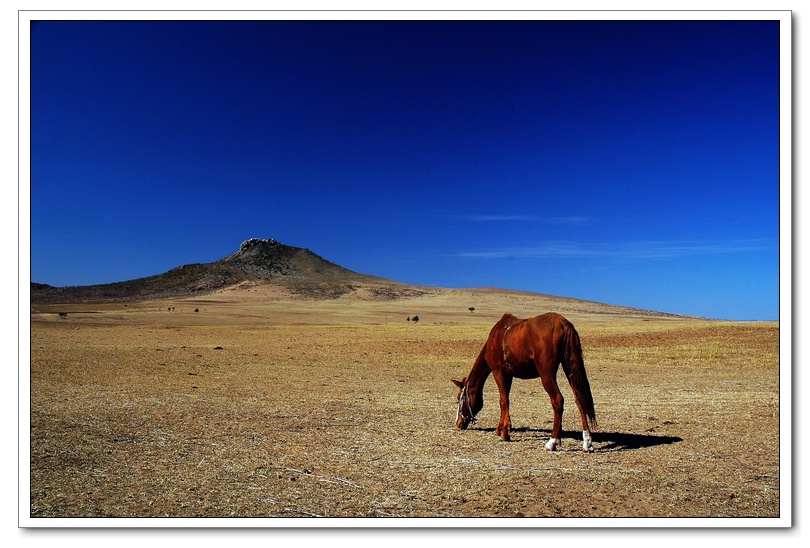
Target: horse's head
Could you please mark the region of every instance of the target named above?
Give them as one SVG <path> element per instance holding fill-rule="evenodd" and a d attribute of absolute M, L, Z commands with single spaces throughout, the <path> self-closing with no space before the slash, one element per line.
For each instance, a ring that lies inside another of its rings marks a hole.
<path fill-rule="evenodd" d="M 476 420 L 475 416 L 483 406 L 483 400 L 476 394 L 471 394 L 467 380 L 469 379 L 465 376 L 462 380 L 451 379 L 454 384 L 459 388 L 458 398 L 458 404 L 456 422 L 457 427 L 461 429 L 466 429 L 469 424 L 474 424 Z"/>

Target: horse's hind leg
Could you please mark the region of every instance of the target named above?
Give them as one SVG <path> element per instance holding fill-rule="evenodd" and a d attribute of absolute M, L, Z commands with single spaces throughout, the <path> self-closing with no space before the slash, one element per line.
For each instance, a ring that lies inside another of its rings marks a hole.
<path fill-rule="evenodd" d="M 583 450 L 587 452 L 593 452 L 594 450 L 585 412 L 582 406 L 578 400 L 576 402 L 579 409 L 581 415 L 583 434 Z"/>
<path fill-rule="evenodd" d="M 541 379 L 544 387 L 550 398 L 554 414 L 553 426 L 552 430 L 551 439 L 545 444 L 545 448 L 550 451 L 555 451 L 561 437 L 562 423 L 562 418 L 564 406 L 564 398 L 560 390 L 556 380 L 556 370 L 554 375 L 541 375 Z"/>

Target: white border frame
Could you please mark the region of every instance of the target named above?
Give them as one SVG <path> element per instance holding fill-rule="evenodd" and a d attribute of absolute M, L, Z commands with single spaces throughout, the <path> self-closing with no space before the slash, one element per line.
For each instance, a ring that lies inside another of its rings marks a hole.
<path fill-rule="evenodd" d="M 36 11 L 20 10 L 18 14 L 18 110 L 19 274 L 19 385 L 18 526 L 22 528 L 205 528 L 212 527 L 245 528 L 265 527 L 278 528 L 504 528 L 683 528 L 759 528 L 790 527 L 793 523 L 793 472 L 792 327 L 793 308 L 792 223 L 792 134 L 792 32 L 790 11 L 508 11 L 403 10 L 245 11 Z M 505 20 L 528 19 L 563 20 L 778 20 L 780 24 L 780 424 L 780 518 L 523 518 L 519 519 L 483 518 L 30 518 L 30 399 L 30 267 L 28 252 L 30 245 L 30 96 L 30 22 L 34 20 L 128 20 L 230 20 L 265 19 L 288 20 L 374 20 L 389 19 L 412 20 Z"/>

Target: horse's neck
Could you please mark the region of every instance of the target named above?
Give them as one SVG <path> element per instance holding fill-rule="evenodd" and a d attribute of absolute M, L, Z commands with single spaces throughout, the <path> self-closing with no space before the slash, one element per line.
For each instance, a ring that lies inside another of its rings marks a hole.
<path fill-rule="evenodd" d="M 491 372 L 491 369 L 485 358 L 486 348 L 485 346 L 481 351 L 473 366 L 468 376 L 467 384 L 471 391 L 480 391 Z"/>

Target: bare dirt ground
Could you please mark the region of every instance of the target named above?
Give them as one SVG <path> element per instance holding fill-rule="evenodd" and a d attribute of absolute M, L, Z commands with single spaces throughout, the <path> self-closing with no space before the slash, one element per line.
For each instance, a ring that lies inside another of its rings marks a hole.
<path fill-rule="evenodd" d="M 587 302 L 552 302 L 515 293 L 467 291 L 394 301 L 296 301 L 265 288 L 243 289 L 202 300 L 36 308 L 31 319 L 31 400 L 30 517 L 693 517 L 780 517 L 779 419 L 779 326 L 775 323 L 750 324 L 613 313 Z M 479 422 L 464 432 L 454 428 L 456 390 L 449 379 L 467 374 L 493 323 L 506 311 L 525 317 L 552 310 L 562 312 L 580 331 L 600 428 L 594 434 L 595 453 L 583 454 L 574 397 L 561 374 L 560 382 L 566 402 L 564 446 L 553 454 L 542 449 L 551 428 L 551 407 L 539 381 L 515 381 L 512 393 L 513 442 L 501 442 L 494 432 L 498 420 L 497 387 L 489 381 Z M 405 318 L 419 314 L 418 324 Z"/>

